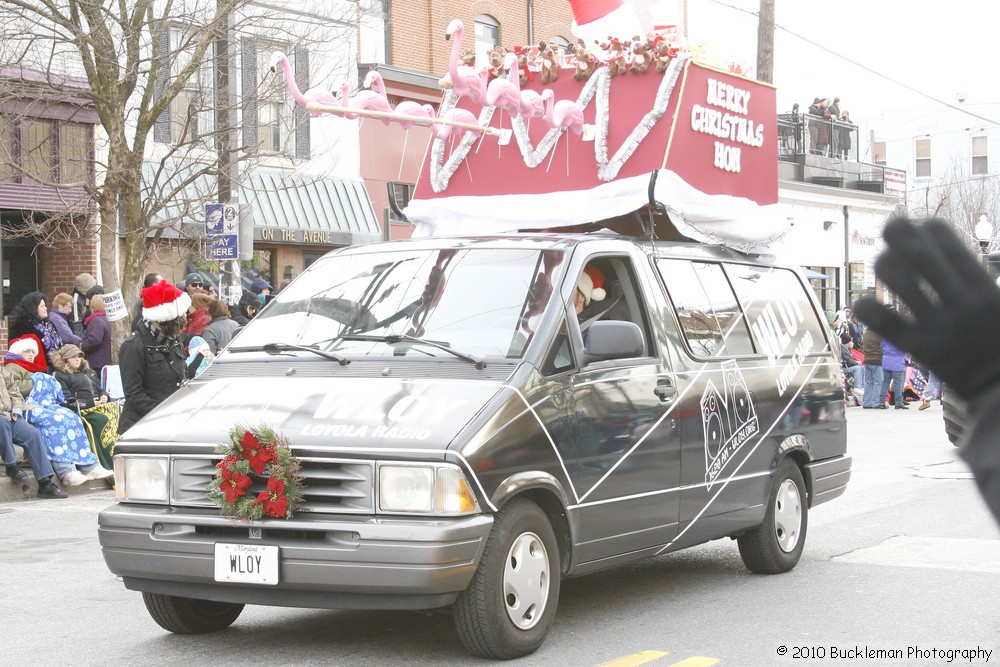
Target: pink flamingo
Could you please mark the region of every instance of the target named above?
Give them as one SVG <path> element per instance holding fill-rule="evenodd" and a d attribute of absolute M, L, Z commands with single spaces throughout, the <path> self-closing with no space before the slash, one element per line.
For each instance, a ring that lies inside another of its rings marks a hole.
<path fill-rule="evenodd" d="M 407 120 L 395 120 L 405 128 L 410 128 L 416 120 L 423 118 L 427 119 L 434 118 L 435 114 L 434 108 L 429 104 L 422 104 L 409 100 L 404 100 L 398 103 L 393 111 L 398 114 L 402 114 L 412 117 L 415 121 Z"/>
<path fill-rule="evenodd" d="M 520 93 L 519 80 L 512 81 L 502 76 L 499 76 L 489 83 L 486 93 L 486 104 L 508 112 L 512 118 L 520 116 L 522 100 Z M 516 70 L 517 55 L 508 52 L 504 59 L 504 67 L 509 70 L 512 68 Z"/>
<path fill-rule="evenodd" d="M 389 104 L 382 76 L 375 70 L 370 70 L 366 75 L 363 85 L 364 88 L 371 89 L 374 87 L 374 92 L 377 97 L 370 97 L 370 106 L 364 107 L 371 110 L 391 112 L 392 110 Z M 382 122 L 388 126 L 391 120 L 382 118 Z"/>
<path fill-rule="evenodd" d="M 545 118 L 545 112 L 544 103 L 540 94 L 532 90 L 521 90 L 520 93 L 521 102 L 520 109 L 521 116 L 528 119 L 535 118 Z"/>
<path fill-rule="evenodd" d="M 474 114 L 467 110 L 459 108 L 454 108 L 444 113 L 441 118 L 448 121 L 477 125 L 479 120 Z M 436 138 L 444 140 L 448 138 L 454 130 L 469 131 L 462 128 L 456 128 L 452 126 L 444 124 L 433 124 L 432 131 Z"/>
<path fill-rule="evenodd" d="M 386 112 L 390 111 L 387 101 L 375 92 L 365 90 L 359 91 L 355 98 L 350 97 L 349 84 L 345 82 L 341 84 L 341 98 L 338 106 L 360 109 Z M 350 119 L 355 119 L 359 117 L 358 113 L 343 112 L 344 117 Z"/>
<path fill-rule="evenodd" d="M 545 119 L 550 128 L 566 128 L 578 135 L 582 135 L 584 122 L 583 111 L 578 103 L 568 100 L 561 100 L 556 102 L 553 110 L 553 101 L 554 95 L 551 89 L 546 89 L 540 94 L 545 106 Z"/>
<path fill-rule="evenodd" d="M 300 91 L 295 81 L 293 72 L 285 54 L 276 50 L 272 55 L 269 62 L 269 69 L 273 72 L 277 72 L 277 65 L 280 63 L 284 71 L 288 88 L 296 102 L 305 108 L 310 102 L 326 106 L 339 106 L 337 98 L 331 91 L 317 87 L 311 88 L 304 93 Z M 310 115 L 316 118 L 324 113 L 331 113 L 335 115 L 340 115 L 336 112 L 326 112 L 311 110 Z"/>
<path fill-rule="evenodd" d="M 449 74 L 454 93 L 459 96 L 467 96 L 479 104 L 483 104 L 486 91 L 486 78 L 488 74 L 487 68 L 482 68 L 482 73 L 471 67 L 458 65 L 459 56 L 464 30 L 464 23 L 459 19 L 454 19 L 449 23 L 445 34 L 446 40 L 450 40 L 453 34 L 455 36 L 449 60 Z"/>

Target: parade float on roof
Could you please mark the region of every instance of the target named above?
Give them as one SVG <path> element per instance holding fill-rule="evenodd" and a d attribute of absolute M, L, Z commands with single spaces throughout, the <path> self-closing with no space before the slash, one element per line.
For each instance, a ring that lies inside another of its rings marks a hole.
<path fill-rule="evenodd" d="M 547 229 L 607 227 L 623 233 L 719 243 L 747 252 L 760 252 L 786 232 L 786 221 L 774 212 L 777 196 L 776 104 L 774 87 L 738 75 L 677 42 L 669 28 L 633 34 L 634 16 L 620 0 L 571 0 L 576 19 L 573 32 L 581 38 L 573 53 L 561 59 L 543 44 L 499 51 L 489 67 L 462 63 L 462 21 L 452 20 L 445 35 L 453 40 L 448 74 L 441 81 L 445 94 L 436 116 L 431 108 L 404 100 L 393 109 L 379 90 L 363 90 L 352 99 L 345 83 L 340 99 L 300 93 L 296 99 L 313 113 L 431 126 L 433 134 L 412 199 L 403 213 L 415 226 L 414 236 L 495 233 Z M 377 87 L 378 76 L 369 76 L 367 83 Z"/>

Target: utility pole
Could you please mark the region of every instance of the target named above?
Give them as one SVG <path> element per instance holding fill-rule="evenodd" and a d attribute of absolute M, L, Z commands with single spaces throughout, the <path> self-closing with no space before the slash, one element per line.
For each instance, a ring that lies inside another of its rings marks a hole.
<path fill-rule="evenodd" d="M 760 0 L 758 27 L 756 74 L 757 80 L 773 84 L 774 48 L 774 32 L 775 28 L 774 17 L 774 0 Z"/>
<path fill-rule="evenodd" d="M 234 32 L 235 18 L 230 6 L 232 0 L 217 0 L 219 10 L 226 12 L 227 20 L 220 26 L 215 39 L 215 56 L 216 146 L 218 154 L 218 203 L 233 206 L 239 211 L 238 185 L 239 181 L 239 166 L 236 154 L 237 135 L 235 102 L 237 98 L 236 81 L 232 75 L 233 63 L 231 52 L 231 39 Z M 220 283 L 219 298 L 231 306 L 236 305 L 239 301 L 241 291 L 238 259 L 225 259 L 220 261 Z"/>

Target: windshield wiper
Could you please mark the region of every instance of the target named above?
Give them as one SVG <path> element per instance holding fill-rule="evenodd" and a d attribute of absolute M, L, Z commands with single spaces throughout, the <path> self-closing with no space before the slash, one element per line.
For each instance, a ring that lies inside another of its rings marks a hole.
<path fill-rule="evenodd" d="M 408 343 L 418 345 L 427 345 L 447 352 L 459 358 L 474 364 L 480 370 L 486 367 L 485 361 L 459 351 L 452 349 L 448 343 L 444 342 L 418 338 L 405 334 L 372 335 L 368 334 L 346 334 L 338 338 L 342 340 L 383 342 L 392 345 L 402 343 Z"/>
<path fill-rule="evenodd" d="M 329 360 L 338 362 L 342 367 L 350 363 L 348 359 L 338 356 L 315 347 L 302 345 L 281 343 L 269 343 L 264 345 L 261 349 L 269 354 L 279 354 L 284 351 L 295 350 L 307 351 L 323 357 Z"/>

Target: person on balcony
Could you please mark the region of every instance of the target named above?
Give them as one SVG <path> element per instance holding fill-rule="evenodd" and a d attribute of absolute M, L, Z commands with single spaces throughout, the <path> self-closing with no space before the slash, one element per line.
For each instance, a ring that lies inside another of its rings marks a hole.
<path fill-rule="evenodd" d="M 841 123 L 848 125 L 842 126 L 838 128 L 840 133 L 840 141 L 839 146 L 843 159 L 849 159 L 852 143 L 853 124 L 849 116 L 849 112 L 845 110 L 841 114 Z"/>
<path fill-rule="evenodd" d="M 809 147 L 809 152 L 813 154 L 819 154 L 819 131 L 822 124 L 822 119 L 823 113 L 820 107 L 821 99 L 816 97 L 813 102 L 808 108 L 807 113 L 807 121 L 810 140 Z"/>

